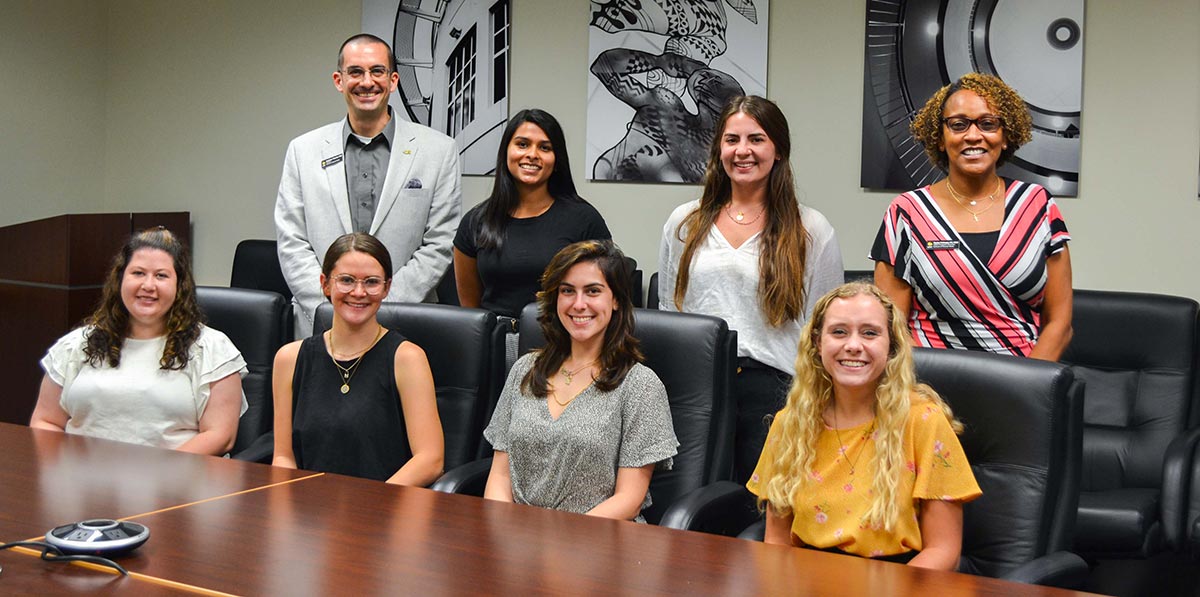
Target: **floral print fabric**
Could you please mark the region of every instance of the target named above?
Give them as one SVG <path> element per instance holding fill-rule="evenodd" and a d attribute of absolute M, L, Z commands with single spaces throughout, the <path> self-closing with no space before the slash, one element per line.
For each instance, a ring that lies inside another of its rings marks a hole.
<path fill-rule="evenodd" d="M 902 450 L 906 464 L 896 495 L 912 497 L 902 501 L 898 518 L 891 532 L 868 524 L 865 519 L 873 498 L 874 459 L 876 430 L 874 420 L 857 427 L 837 430 L 825 428 L 818 439 L 815 469 L 808 472 L 809 478 L 793 496 L 792 542 L 796 545 L 822 549 L 831 548 L 866 557 L 888 556 L 923 549 L 918 519 L 921 500 L 970 501 L 982 495 L 957 438 L 940 409 L 932 402 L 914 394 L 911 401 Z M 772 475 L 774 454 L 779 438 L 777 424 L 772 424 L 762 456 L 746 488 L 760 497 L 765 493 L 765 483 Z"/>

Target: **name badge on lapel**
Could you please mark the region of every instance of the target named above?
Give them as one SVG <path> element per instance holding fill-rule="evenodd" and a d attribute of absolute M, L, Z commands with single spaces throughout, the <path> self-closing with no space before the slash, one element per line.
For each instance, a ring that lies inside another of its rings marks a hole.
<path fill-rule="evenodd" d="M 925 246 L 927 250 L 931 251 L 952 250 L 956 250 L 960 248 L 960 242 L 955 240 L 933 240 L 929 241 L 926 241 Z"/>
<path fill-rule="evenodd" d="M 338 155 L 321 160 L 321 166 L 323 170 L 329 167 L 337 164 L 343 161 L 343 154 L 338 154 Z"/>

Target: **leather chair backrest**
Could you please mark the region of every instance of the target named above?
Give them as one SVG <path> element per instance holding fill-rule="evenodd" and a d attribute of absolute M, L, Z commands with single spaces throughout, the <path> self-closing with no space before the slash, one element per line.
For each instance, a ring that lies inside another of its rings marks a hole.
<path fill-rule="evenodd" d="M 277 242 L 273 240 L 250 239 L 239 242 L 235 250 L 230 286 L 236 288 L 247 288 L 277 292 L 290 302 L 293 295 L 283 275 L 277 252 Z"/>
<path fill-rule="evenodd" d="M 1027 562 L 1052 552 L 1071 548 L 1079 491 L 1082 420 L 1082 391 L 1068 366 L 1037 360 L 957 350 L 914 349 L 918 380 L 930 384 L 944 399 L 967 428 L 959 438 L 984 495 L 964 506 L 964 526 L 961 571 L 997 577 Z"/>
<path fill-rule="evenodd" d="M 244 449 L 257 438 L 273 429 L 273 395 L 271 387 L 274 357 L 279 348 L 291 341 L 293 332 L 293 312 L 289 301 L 278 293 L 261 290 L 200 286 L 197 290 L 197 300 L 209 326 L 226 334 L 241 353 L 249 372 L 242 380 L 242 387 L 248 403 L 248 410 L 240 417 L 237 437 L 232 454 Z"/>
<path fill-rule="evenodd" d="M 731 477 L 733 417 L 730 385 L 736 370 L 736 332 L 729 330 L 724 320 L 707 316 L 635 308 L 635 336 L 639 339 L 646 366 L 655 372 L 667 390 L 675 433 L 680 445 L 671 471 L 655 471 L 650 487 L 653 504 L 642 513 L 648 522 L 657 523 L 665 509 L 679 497 L 702 486 Z M 538 321 L 536 304 L 530 304 L 523 310 L 520 322 L 519 352 L 523 354 L 545 344 Z"/>
<path fill-rule="evenodd" d="M 1197 320 L 1200 304 L 1187 298 L 1150 294 L 1076 289 L 1074 293 L 1073 340 L 1060 361 L 1073 365 L 1076 377 L 1086 381 L 1083 489 L 1089 491 L 1125 488 L 1160 488 L 1164 452 L 1170 442 L 1187 428 L 1190 416 L 1200 414 L 1196 404 Z"/>
<path fill-rule="evenodd" d="M 643 294 L 642 295 L 643 275 L 642 270 L 638 269 L 637 262 L 633 257 L 625 256 L 625 265 L 630 276 L 631 286 L 631 299 L 635 307 L 644 307 Z"/>
<path fill-rule="evenodd" d="M 650 276 L 647 293 L 646 305 L 648 309 L 659 309 L 658 271 Z"/>
<path fill-rule="evenodd" d="M 475 459 L 490 410 L 503 382 L 501 375 L 504 353 L 502 344 L 497 345 L 496 316 L 484 310 L 423 303 L 396 303 L 384 302 L 376 316 L 380 324 L 399 333 L 423 349 L 429 361 L 435 385 L 439 412 L 445 440 L 444 469 L 449 470 Z M 332 304 L 324 303 L 318 308 L 314 322 L 314 334 L 322 333 L 330 327 L 332 320 Z"/>

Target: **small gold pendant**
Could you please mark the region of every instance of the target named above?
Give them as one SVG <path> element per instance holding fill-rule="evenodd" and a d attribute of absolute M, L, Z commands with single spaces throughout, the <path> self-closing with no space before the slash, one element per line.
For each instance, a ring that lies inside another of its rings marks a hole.
<path fill-rule="evenodd" d="M 979 222 L 979 218 L 978 215 L 972 214 L 975 222 Z"/>
<path fill-rule="evenodd" d="M 744 220 L 745 216 L 744 212 L 738 212 L 738 213 L 735 217 L 736 222 L 741 222 Z"/>
<path fill-rule="evenodd" d="M 344 383 L 341 387 L 340 390 L 342 394 L 347 394 L 350 390 L 350 388 L 348 384 Z"/>

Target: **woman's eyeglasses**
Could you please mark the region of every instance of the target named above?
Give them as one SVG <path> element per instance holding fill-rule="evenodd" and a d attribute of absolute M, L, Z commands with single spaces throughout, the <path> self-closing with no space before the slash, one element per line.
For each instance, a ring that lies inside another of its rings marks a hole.
<path fill-rule="evenodd" d="M 349 275 L 339 275 L 334 277 L 334 285 L 338 292 L 347 293 L 353 292 L 360 283 L 366 293 L 373 296 L 381 293 L 386 282 L 383 278 L 375 277 L 369 277 L 361 280 Z"/>
<path fill-rule="evenodd" d="M 999 130 L 1003 125 L 1003 121 L 1000 117 L 994 116 L 985 116 L 975 119 L 971 119 L 959 116 L 942 118 L 942 123 L 953 132 L 958 133 L 965 133 L 973 123 L 981 132 L 990 133 Z"/>

